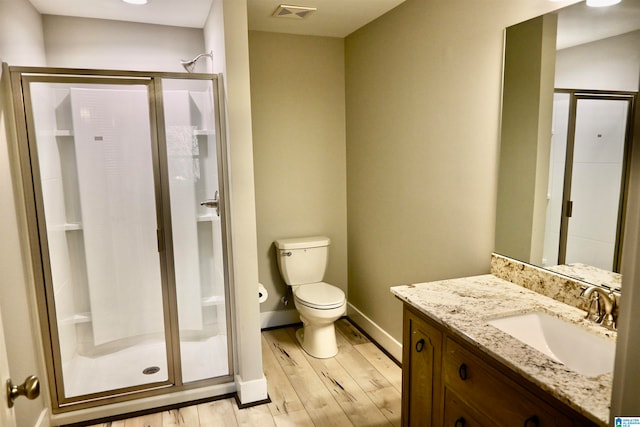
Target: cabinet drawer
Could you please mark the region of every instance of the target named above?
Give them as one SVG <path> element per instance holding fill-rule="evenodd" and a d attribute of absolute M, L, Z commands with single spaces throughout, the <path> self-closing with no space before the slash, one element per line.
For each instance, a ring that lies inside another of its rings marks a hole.
<path fill-rule="evenodd" d="M 496 426 L 512 427 L 516 426 L 531 427 L 572 426 L 572 421 L 561 412 L 532 394 L 468 351 L 448 337 L 445 343 L 445 351 L 443 357 L 443 380 L 446 387 L 450 389 L 467 402 L 476 402 L 472 407 L 492 420 Z"/>
<path fill-rule="evenodd" d="M 473 410 L 464 404 L 461 399 L 450 390 L 445 388 L 444 420 L 443 427 L 489 427 L 490 423 L 483 423 L 479 421 L 481 417 Z"/>

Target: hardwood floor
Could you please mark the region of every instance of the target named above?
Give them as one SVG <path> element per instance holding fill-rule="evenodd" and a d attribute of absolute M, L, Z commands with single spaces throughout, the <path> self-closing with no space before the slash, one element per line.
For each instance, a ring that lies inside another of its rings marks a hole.
<path fill-rule="evenodd" d="M 263 365 L 271 403 L 238 410 L 235 399 L 231 398 L 104 424 L 98 424 L 92 427 L 172 427 L 176 426 L 205 427 L 257 426 L 261 427 L 316 426 L 357 427 L 400 426 L 401 402 L 401 368 L 345 319 L 340 319 L 336 324 L 339 353 L 332 359 L 316 359 L 306 354 L 296 341 L 293 327 L 264 331 L 262 335 Z"/>

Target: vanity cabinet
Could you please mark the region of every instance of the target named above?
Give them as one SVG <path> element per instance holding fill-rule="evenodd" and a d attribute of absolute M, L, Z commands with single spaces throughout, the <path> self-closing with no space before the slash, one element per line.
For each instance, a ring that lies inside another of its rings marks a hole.
<path fill-rule="evenodd" d="M 403 359 L 403 367 L 408 367 L 408 370 L 403 369 L 403 395 L 402 406 L 404 426 L 419 427 L 435 427 L 439 425 L 439 406 L 435 403 L 440 401 L 441 384 L 442 333 L 437 329 L 417 316 L 405 311 L 403 333 L 403 342 L 409 344 L 404 346 Z"/>
<path fill-rule="evenodd" d="M 537 386 L 489 356 L 476 349 L 464 339 L 405 304 L 404 314 L 403 349 L 403 405 L 402 426 L 493 427 L 561 427 L 594 426 L 598 425 L 546 393 Z"/>

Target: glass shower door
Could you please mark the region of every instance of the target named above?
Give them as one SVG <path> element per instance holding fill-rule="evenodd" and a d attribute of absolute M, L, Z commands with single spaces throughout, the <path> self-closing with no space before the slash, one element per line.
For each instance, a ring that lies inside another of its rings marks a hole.
<path fill-rule="evenodd" d="M 28 127 L 31 137 L 32 169 L 36 191 L 36 208 L 42 248 L 48 297 L 56 309 L 51 319 L 56 377 L 64 379 L 56 384 L 59 401 L 63 402 L 116 390 L 132 390 L 168 383 L 173 377 L 165 333 L 163 274 L 159 254 L 155 157 L 150 106 L 150 80 L 124 81 L 114 84 L 78 79 L 59 79 L 48 81 L 31 81 L 25 94 L 25 103 L 33 118 Z"/>
<path fill-rule="evenodd" d="M 554 130 L 552 142 L 545 240 L 544 265 L 569 264 L 581 263 L 609 271 L 619 271 L 626 187 L 628 178 L 629 124 L 635 96 L 630 93 L 612 93 L 581 91 L 565 91 L 554 94 Z"/>
<path fill-rule="evenodd" d="M 215 112 L 217 96 L 212 80 L 166 79 L 162 81 L 162 93 L 170 200 L 173 258 L 180 344 L 182 382 L 186 383 L 229 375 L 231 371 L 227 311 L 225 247 L 226 243 L 223 198 L 225 192 L 219 168 L 224 159 L 219 138 L 219 125 Z"/>
<path fill-rule="evenodd" d="M 619 98 L 598 99 L 585 97 L 577 99 L 569 200 L 572 206 L 568 224 L 565 263 L 579 262 L 607 270 L 618 271 L 617 255 L 619 251 L 620 229 L 625 177 L 625 155 L 629 112 L 631 107 L 631 99 Z"/>

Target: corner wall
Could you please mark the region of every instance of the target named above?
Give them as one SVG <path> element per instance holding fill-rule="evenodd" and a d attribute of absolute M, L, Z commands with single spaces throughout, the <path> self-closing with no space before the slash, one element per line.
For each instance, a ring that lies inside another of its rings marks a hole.
<path fill-rule="evenodd" d="M 344 40 L 337 38 L 292 35 L 251 31 L 249 35 L 250 48 L 251 96 L 258 238 L 258 256 L 260 280 L 270 294 L 268 300 L 261 305 L 263 327 L 270 327 L 299 321 L 289 288 L 280 276 L 273 242 L 277 239 L 319 235 L 330 236 L 329 261 L 324 280 L 340 288 L 347 294 L 346 175 L 344 72 Z M 283 295 L 290 299 L 286 307 L 279 301 Z"/>

